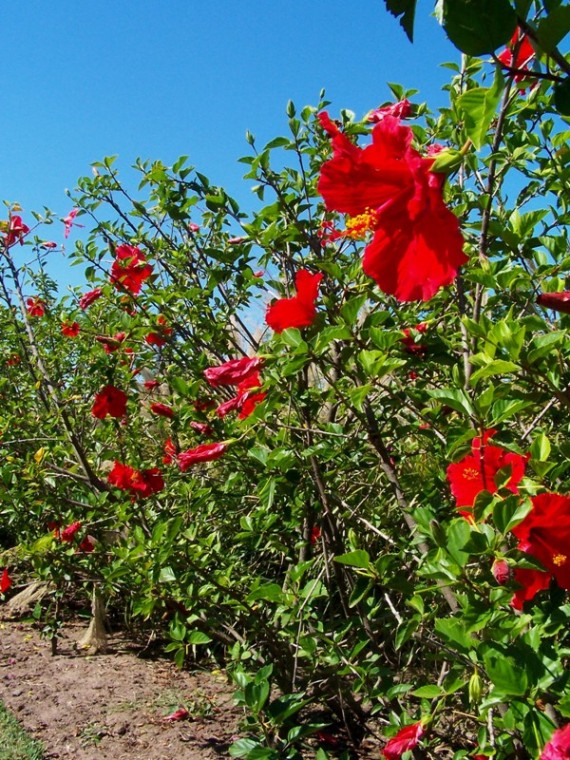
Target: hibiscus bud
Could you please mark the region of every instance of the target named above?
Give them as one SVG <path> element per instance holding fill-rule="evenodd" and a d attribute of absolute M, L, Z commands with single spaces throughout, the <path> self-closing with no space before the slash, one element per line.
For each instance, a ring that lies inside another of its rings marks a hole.
<path fill-rule="evenodd" d="M 495 560 L 492 566 L 491 570 L 494 577 L 496 581 L 499 585 L 506 585 L 509 581 L 511 577 L 511 571 L 509 566 L 506 560 Z"/>
<path fill-rule="evenodd" d="M 475 670 L 472 675 L 469 682 L 468 689 L 469 703 L 473 706 L 477 705 L 480 702 L 482 694 L 482 684 L 481 679 L 479 675 L 478 670 Z"/>

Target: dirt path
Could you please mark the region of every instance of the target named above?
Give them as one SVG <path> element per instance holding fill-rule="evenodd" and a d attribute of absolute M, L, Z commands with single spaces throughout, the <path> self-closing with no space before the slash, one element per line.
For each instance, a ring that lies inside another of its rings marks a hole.
<path fill-rule="evenodd" d="M 109 654 L 92 656 L 78 652 L 74 644 L 84 630 L 70 626 L 66 627 L 58 656 L 52 658 L 49 645 L 29 625 L 0 621 L 0 698 L 21 722 L 28 732 L 43 742 L 46 749 L 45 758 L 72 758 L 80 760 L 193 760 L 226 757 L 240 718 L 240 711 L 232 705 L 233 690 L 222 673 L 191 673 L 178 671 L 169 661 L 139 658 L 120 638 L 112 639 Z M 164 717 L 182 707 L 188 709 L 189 717 L 177 722 L 163 721 Z"/>

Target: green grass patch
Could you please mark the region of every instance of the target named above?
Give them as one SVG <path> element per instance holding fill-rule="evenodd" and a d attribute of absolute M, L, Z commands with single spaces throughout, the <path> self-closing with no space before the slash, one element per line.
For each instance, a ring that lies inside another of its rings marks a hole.
<path fill-rule="evenodd" d="M 15 717 L 4 706 L 0 701 L 0 760 L 42 760 L 43 754 L 43 747 L 41 743 L 29 737 Z"/>

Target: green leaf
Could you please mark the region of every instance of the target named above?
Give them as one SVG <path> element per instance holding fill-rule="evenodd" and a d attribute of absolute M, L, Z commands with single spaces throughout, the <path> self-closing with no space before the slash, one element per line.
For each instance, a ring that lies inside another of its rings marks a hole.
<path fill-rule="evenodd" d="M 483 650 L 482 655 L 486 670 L 490 679 L 500 692 L 508 695 L 523 696 L 526 692 L 528 688 L 528 676 L 526 670 L 514 657 L 510 655 L 507 648 L 498 644 L 485 644 Z"/>
<path fill-rule="evenodd" d="M 208 635 L 201 631 L 195 630 L 190 633 L 187 640 L 189 644 L 194 645 L 206 644 L 211 642 L 212 640 Z"/>
<path fill-rule="evenodd" d="M 448 641 L 463 649 L 467 650 L 472 649 L 476 642 L 473 636 L 467 633 L 465 623 L 461 620 L 453 618 L 447 619 L 435 619 L 435 630 Z"/>
<path fill-rule="evenodd" d="M 444 693 L 442 688 L 436 685 L 427 685 L 418 688 L 410 692 L 413 696 L 430 699 L 436 698 L 440 696 Z"/>
<path fill-rule="evenodd" d="M 172 568 L 168 566 L 160 568 L 159 582 L 164 583 L 176 581 L 176 577 Z"/>
<path fill-rule="evenodd" d="M 464 129 L 467 136 L 478 151 L 482 147 L 492 121 L 496 116 L 497 108 L 504 84 L 504 80 L 498 67 L 492 88 L 480 87 L 466 91 L 457 101 L 457 105 L 464 122 Z"/>
<path fill-rule="evenodd" d="M 551 53 L 562 40 L 570 31 L 570 5 L 561 5 L 552 10 L 549 14 L 538 23 L 537 32 L 538 42 L 542 50 L 547 53 Z"/>
<path fill-rule="evenodd" d="M 341 564 L 359 568 L 368 568 L 370 565 L 370 558 L 368 552 L 360 549 L 340 555 L 334 558 L 335 561 Z"/>
<path fill-rule="evenodd" d="M 462 52 L 472 56 L 479 56 L 492 53 L 498 48 L 507 44 L 515 30 L 517 21 L 515 12 L 508 0 L 443 0 L 443 26 L 451 42 Z"/>
<path fill-rule="evenodd" d="M 398 19 L 410 42 L 413 42 L 413 30 L 416 6 L 416 0 L 385 0 L 386 8 L 394 17 Z"/>
<path fill-rule="evenodd" d="M 247 706 L 255 713 L 259 713 L 263 708 L 269 696 L 270 690 L 270 685 L 269 681 L 265 680 L 259 683 L 249 682 L 244 689 L 244 696 Z"/>
<path fill-rule="evenodd" d="M 443 404 L 450 407 L 455 410 L 464 413 L 468 416 L 473 416 L 473 408 L 470 401 L 465 392 L 459 389 L 436 389 L 434 390 L 428 390 L 429 395 L 439 401 Z"/>
<path fill-rule="evenodd" d="M 229 756 L 238 758 L 245 757 L 254 749 L 259 747 L 259 742 L 256 740 L 248 738 L 242 738 L 232 744 L 229 749 Z"/>
<path fill-rule="evenodd" d="M 268 583 L 256 589 L 249 594 L 246 601 L 250 602 L 262 599 L 267 601 L 278 602 L 282 601 L 284 597 L 284 593 L 281 587 L 275 583 Z"/>
<path fill-rule="evenodd" d="M 561 114 L 566 116 L 570 116 L 570 77 L 567 77 L 564 81 L 555 85 L 554 90 L 554 105 Z"/>
<path fill-rule="evenodd" d="M 520 366 L 512 362 L 504 360 L 493 360 L 473 373 L 470 379 L 470 383 L 473 387 L 479 380 L 492 376 L 509 374 L 520 371 Z"/>
<path fill-rule="evenodd" d="M 542 462 L 547 461 L 550 454 L 551 448 L 550 442 L 545 434 L 541 433 L 534 440 L 530 448 L 530 451 L 532 459 Z"/>

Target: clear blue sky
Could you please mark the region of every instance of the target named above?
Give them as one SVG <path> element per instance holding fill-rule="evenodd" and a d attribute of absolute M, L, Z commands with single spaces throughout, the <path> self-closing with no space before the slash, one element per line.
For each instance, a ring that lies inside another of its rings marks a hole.
<path fill-rule="evenodd" d="M 360 115 L 391 97 L 385 82 L 392 81 L 421 90 L 419 98 L 436 107 L 447 101 L 440 88 L 450 77 L 438 64 L 459 57 L 430 13 L 432 3 L 419 3 L 415 44 L 410 44 L 396 20 L 386 12 L 383 0 L 291 0 L 285 3 L 268 0 L 73 0 L 28 0 L 11 4 L 3 15 L 0 54 L 2 76 L 0 198 L 22 203 L 24 220 L 31 209 L 40 210 L 45 205 L 64 217 L 71 206 L 64 193 L 81 175 L 90 173 L 90 164 L 106 155 L 119 154 L 117 169 L 125 172 L 137 157 L 173 162 L 181 154 L 189 155 L 191 163 L 247 206 L 250 193 L 237 158 L 249 151 L 244 138 L 246 128 L 255 134 L 260 144 L 286 131 L 285 105 L 290 97 L 299 107 L 317 102 L 320 89 L 325 88 L 334 113 L 346 107 Z"/>

